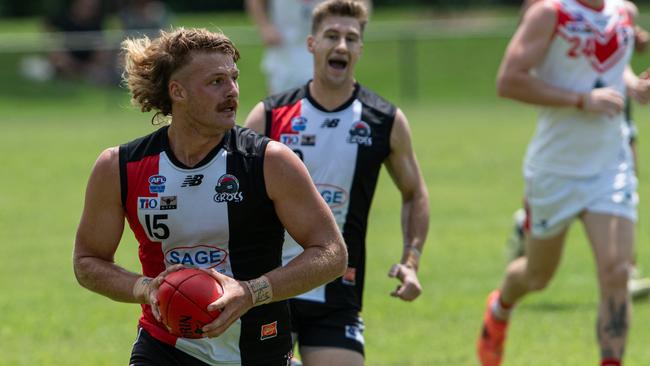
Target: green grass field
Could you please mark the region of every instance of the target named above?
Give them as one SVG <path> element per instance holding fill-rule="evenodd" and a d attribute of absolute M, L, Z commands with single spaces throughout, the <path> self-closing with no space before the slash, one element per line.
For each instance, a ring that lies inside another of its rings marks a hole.
<path fill-rule="evenodd" d="M 521 162 L 525 147 L 534 129 L 535 108 L 495 98 L 493 78 L 507 41 L 504 37 L 452 38 L 417 41 L 417 100 L 408 100 L 400 94 L 399 41 L 367 41 L 362 62 L 358 65 L 358 80 L 399 103 L 411 121 L 415 146 L 431 197 L 431 226 L 419 273 L 425 293 L 414 303 L 404 303 L 388 296 L 396 283 L 385 275 L 400 255 L 399 196 L 384 171 L 373 204 L 368 237 L 368 263 L 364 313 L 368 365 L 478 365 L 474 352 L 486 294 L 499 283 L 505 263 L 505 237 L 510 233 L 512 212 L 520 205 L 523 188 Z M 20 79 L 15 68 L 20 55 L 0 53 L 0 167 L 0 257 L 4 260 L 0 270 L 0 365 L 125 365 L 135 336 L 139 305 L 117 303 L 79 287 L 72 272 L 71 254 L 74 235 L 82 207 L 85 183 L 95 158 L 104 149 L 152 131 L 148 116 L 131 108 L 125 90 L 106 90 L 63 82 L 37 84 Z M 545 292 L 528 297 L 515 311 L 504 366 L 597 365 L 598 359 L 594 330 L 597 294 L 593 261 L 579 223 L 572 229 L 564 259 L 555 281 Z M 264 82 L 258 66 L 261 49 L 254 44 L 241 48 L 241 107 L 238 119 L 241 123 L 249 110 L 264 94 Z M 650 365 L 650 301 L 636 303 L 626 356 L 626 365 Z M 635 114 L 641 134 L 640 157 L 641 162 L 640 193 L 643 198 L 650 196 L 650 180 L 645 176 L 650 156 L 645 144 L 650 108 L 636 108 Z M 650 275 L 650 209 L 642 200 L 638 236 L 638 263 Z M 137 272 L 137 244 L 130 231 L 125 231 L 116 261 Z M 638 71 L 650 63 L 648 55 L 633 60 Z"/>

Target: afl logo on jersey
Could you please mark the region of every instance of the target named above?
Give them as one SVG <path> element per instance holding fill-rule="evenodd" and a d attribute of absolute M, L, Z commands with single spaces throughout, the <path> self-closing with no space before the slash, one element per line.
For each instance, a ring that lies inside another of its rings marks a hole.
<path fill-rule="evenodd" d="M 227 257 L 227 252 L 221 248 L 205 245 L 197 245 L 199 246 L 185 247 L 175 247 L 165 252 L 165 260 L 169 265 L 181 264 L 186 267 L 197 268 L 213 268 L 218 266 L 224 262 Z"/>
<path fill-rule="evenodd" d="M 302 131 L 306 130 L 307 118 L 300 116 L 296 116 L 298 117 L 294 117 L 291 121 L 292 129 L 295 131 Z"/>
<path fill-rule="evenodd" d="M 217 184 L 215 188 L 216 193 L 214 197 L 214 202 L 241 202 L 243 199 L 243 193 L 239 191 L 239 184 L 238 180 L 235 176 L 228 174 L 223 174 L 218 180 Z"/>
<path fill-rule="evenodd" d="M 160 193 L 164 192 L 165 188 L 166 177 L 161 175 L 154 175 L 149 177 L 148 182 L 149 180 L 149 189 L 150 193 Z"/>
<path fill-rule="evenodd" d="M 353 123 L 349 131 L 349 135 L 347 141 L 350 143 L 355 143 L 361 145 L 370 146 L 372 145 L 371 130 L 370 126 L 366 122 L 362 121 L 358 121 Z"/>

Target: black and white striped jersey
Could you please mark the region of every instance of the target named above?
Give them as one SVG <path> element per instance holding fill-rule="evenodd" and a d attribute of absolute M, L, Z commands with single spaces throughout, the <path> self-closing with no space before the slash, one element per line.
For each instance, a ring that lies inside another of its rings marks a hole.
<path fill-rule="evenodd" d="M 226 133 L 222 141 L 195 167 L 187 167 L 175 158 L 169 146 L 167 127 L 162 127 L 154 133 L 120 146 L 119 157 L 122 201 L 128 222 L 139 243 L 138 251 L 144 275 L 155 277 L 168 266 L 179 263 L 188 267 L 211 268 L 239 280 L 248 280 L 259 276 L 280 266 L 284 231 L 266 191 L 263 171 L 264 153 L 269 139 L 262 137 L 247 129 L 236 127 Z M 285 358 L 291 351 L 290 328 L 287 302 L 282 301 L 253 308 L 219 337 L 200 339 L 179 338 L 170 334 L 163 325 L 155 320 L 148 305 L 144 305 L 140 325 L 154 337 L 210 364 L 217 365 L 228 364 L 254 365 L 269 359 Z"/>
<path fill-rule="evenodd" d="M 356 83 L 352 98 L 337 108 L 328 112 L 311 97 L 308 85 L 269 97 L 264 100 L 266 115 L 266 135 L 288 146 L 303 160 L 318 190 L 331 209 L 348 247 L 349 261 L 346 275 L 296 298 L 319 302 L 334 306 L 343 305 L 361 309 L 365 266 L 365 243 L 368 215 L 382 163 L 390 153 L 390 136 L 397 108 L 373 92 Z M 282 257 L 285 263 L 303 250 L 288 235 Z"/>

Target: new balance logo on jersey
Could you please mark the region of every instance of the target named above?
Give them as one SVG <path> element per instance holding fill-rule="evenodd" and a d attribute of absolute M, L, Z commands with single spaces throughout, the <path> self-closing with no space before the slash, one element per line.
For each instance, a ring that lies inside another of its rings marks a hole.
<path fill-rule="evenodd" d="M 199 186 L 202 182 L 204 175 L 200 174 L 195 174 L 197 175 L 187 175 L 184 180 L 181 186 L 182 187 L 195 186 Z"/>
<path fill-rule="evenodd" d="M 331 118 L 326 118 L 322 124 L 321 123 L 321 128 L 336 128 L 338 125 L 340 121 L 340 119 L 339 118 L 335 118 L 329 119 Z"/>

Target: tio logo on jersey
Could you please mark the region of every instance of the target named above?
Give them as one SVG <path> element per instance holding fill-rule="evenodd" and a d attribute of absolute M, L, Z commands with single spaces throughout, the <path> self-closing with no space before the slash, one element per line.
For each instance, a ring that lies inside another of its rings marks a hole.
<path fill-rule="evenodd" d="M 295 146 L 300 144 L 300 135 L 296 134 L 281 134 L 280 137 L 280 142 L 288 146 Z"/>
<path fill-rule="evenodd" d="M 223 174 L 219 179 L 215 188 L 216 193 L 214 197 L 214 202 L 239 202 L 243 201 L 243 193 L 239 191 L 239 183 L 237 178 L 233 175 L 227 174 Z"/>

